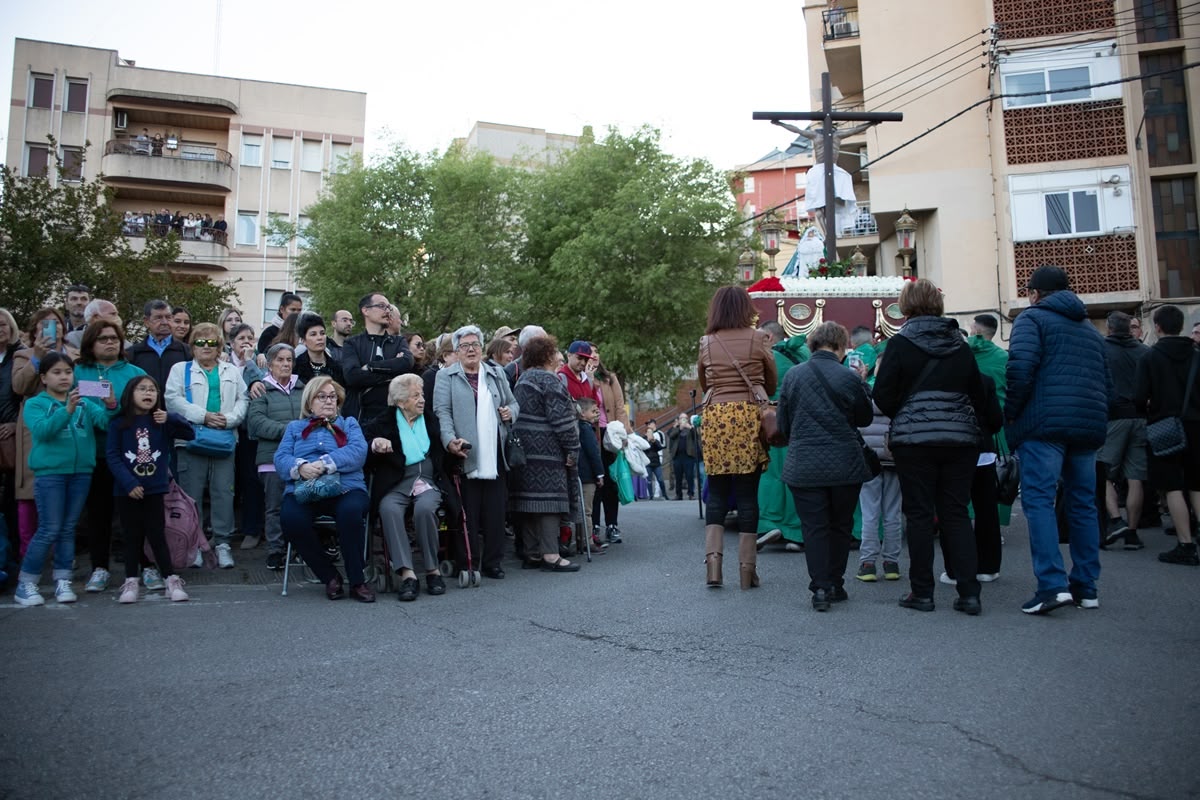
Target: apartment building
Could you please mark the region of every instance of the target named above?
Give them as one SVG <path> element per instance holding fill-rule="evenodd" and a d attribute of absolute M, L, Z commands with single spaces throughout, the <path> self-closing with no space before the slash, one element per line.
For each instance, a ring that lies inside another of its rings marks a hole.
<path fill-rule="evenodd" d="M 555 163 L 559 153 L 577 149 L 580 137 L 566 134 L 547 133 L 546 129 L 480 121 L 474 124 L 466 137 L 455 138 L 452 145 L 474 151 L 485 152 L 494 157 L 498 163 L 505 165 L 516 163 L 549 165 Z"/>
<path fill-rule="evenodd" d="M 839 105 L 873 111 L 903 111 L 904 122 L 881 124 L 842 143 L 839 163 L 847 170 L 885 155 L 856 178 L 856 191 L 878 222 L 878 245 L 867 252 L 875 274 L 899 274 L 901 261 L 893 234 L 895 221 L 906 207 L 917 222 L 914 271 L 937 282 L 946 292 L 948 312 L 964 317 L 990 308 L 1011 317 L 1027 305 L 1024 286 L 1036 265 L 1055 262 L 1068 270 L 1078 293 L 1097 317 L 1115 308 L 1142 313 L 1165 301 L 1200 310 L 1200 234 L 1196 198 L 1199 162 L 1192 136 L 1200 127 L 1200 71 L 1179 69 L 1200 60 L 1200 13 L 1188 0 L 929 0 L 918 7 L 807 0 L 805 9 L 811 88 L 819 98 L 821 72 L 829 72 Z"/>
<path fill-rule="evenodd" d="M 303 209 L 315 202 L 330 173 L 344 167 L 348 156 L 363 152 L 366 98 L 365 93 L 146 68 L 119 56 L 118 51 L 23 39 L 16 39 L 6 162 L 27 175 L 44 174 L 53 163 L 46 134 L 57 140 L 67 179 L 100 176 L 115 189 L 114 208 L 135 218 L 124 230 L 136 247 L 157 227 L 140 221 L 146 215 L 179 212 L 226 223 L 228 229 L 183 227 L 180 260 L 168 268 L 175 272 L 216 281 L 239 279 L 239 300 L 248 321 L 271 319 L 283 292 L 298 290 L 294 266 L 303 238 L 288 243 L 269 241 L 262 229 L 275 216 L 304 225 Z"/>

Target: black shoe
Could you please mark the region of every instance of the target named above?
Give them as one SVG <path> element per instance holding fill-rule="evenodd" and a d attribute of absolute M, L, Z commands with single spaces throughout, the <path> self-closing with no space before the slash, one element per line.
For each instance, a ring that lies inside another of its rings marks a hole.
<path fill-rule="evenodd" d="M 829 593 L 829 599 L 833 602 L 843 602 L 848 600 L 848 595 L 844 587 L 834 587 Z"/>
<path fill-rule="evenodd" d="M 971 616 L 975 616 L 981 614 L 981 607 L 980 598 L 973 596 L 959 597 L 954 600 L 953 605 L 954 610 L 959 611 Z"/>
<path fill-rule="evenodd" d="M 1144 545 L 1137 532 L 1135 529 L 1130 529 L 1125 534 L 1124 550 L 1130 551 L 1143 549 Z"/>
<path fill-rule="evenodd" d="M 491 579 L 504 579 L 505 574 L 502 568 L 498 567 L 494 567 L 492 568 L 484 568 L 481 572 L 481 576 Z"/>
<path fill-rule="evenodd" d="M 419 592 L 419 583 L 416 578 L 406 578 L 401 581 L 398 592 L 398 600 L 402 602 L 408 602 L 417 600 Z"/>
<path fill-rule="evenodd" d="M 1195 566 L 1200 566 L 1200 556 L 1198 556 L 1196 543 L 1186 544 L 1181 543 L 1171 550 L 1158 555 L 1158 560 L 1164 563 Z"/>
<path fill-rule="evenodd" d="M 812 599 L 812 605 L 814 609 L 819 612 L 823 612 L 828 611 L 831 607 L 832 601 L 830 592 L 824 589 L 818 589 L 813 592 Z"/>
<path fill-rule="evenodd" d="M 326 592 L 328 600 L 335 600 L 343 598 L 345 596 L 343 580 L 338 574 L 326 584 Z"/>
<path fill-rule="evenodd" d="M 553 562 L 542 561 L 541 568 L 543 571 L 558 572 L 576 572 L 580 570 L 580 565 L 577 563 L 567 563 L 561 558 Z"/>
<path fill-rule="evenodd" d="M 430 595 L 441 595 L 445 594 L 446 590 L 445 584 L 440 574 L 432 574 L 426 576 L 426 593 Z"/>
<path fill-rule="evenodd" d="M 935 606 L 933 598 L 927 598 L 919 597 L 910 592 L 902 597 L 898 602 L 901 607 L 912 609 L 924 612 L 931 612 L 935 610 Z"/>
<path fill-rule="evenodd" d="M 606 529 L 606 540 L 610 543 L 621 543 L 622 541 L 621 533 L 619 529 L 616 525 L 608 525 Z"/>
<path fill-rule="evenodd" d="M 281 552 L 274 552 L 268 554 L 266 561 L 267 568 L 274 571 L 280 571 L 284 569 L 285 565 L 285 554 Z"/>
<path fill-rule="evenodd" d="M 523 559 L 521 568 L 524 570 L 536 569 L 540 569 L 543 562 L 539 557 L 535 559 Z"/>
<path fill-rule="evenodd" d="M 1107 530 L 1100 543 L 1100 549 L 1106 549 L 1111 546 L 1124 537 L 1130 527 L 1119 517 L 1109 519 Z"/>

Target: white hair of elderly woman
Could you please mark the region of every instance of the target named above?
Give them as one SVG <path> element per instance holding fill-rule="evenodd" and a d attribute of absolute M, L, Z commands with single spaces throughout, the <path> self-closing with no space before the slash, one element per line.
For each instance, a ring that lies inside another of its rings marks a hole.
<path fill-rule="evenodd" d="M 533 324 L 524 326 L 518 336 L 518 346 L 523 347 L 533 338 L 539 336 L 545 336 L 546 332 L 544 328 Z"/>
<path fill-rule="evenodd" d="M 482 347 L 484 342 L 482 332 L 478 326 L 472 325 L 466 325 L 454 331 L 452 335 L 452 344 L 454 349 L 457 350 L 461 339 L 465 336 L 474 334 Z"/>
<path fill-rule="evenodd" d="M 388 404 L 395 407 L 409 400 L 413 395 L 423 392 L 423 379 L 415 373 L 407 373 L 394 377 L 388 387 Z"/>

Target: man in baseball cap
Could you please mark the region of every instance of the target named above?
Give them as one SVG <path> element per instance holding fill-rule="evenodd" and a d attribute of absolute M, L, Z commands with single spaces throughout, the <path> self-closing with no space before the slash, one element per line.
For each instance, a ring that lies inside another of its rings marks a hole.
<path fill-rule="evenodd" d="M 495 332 L 492 339 L 506 338 L 514 344 L 517 344 L 519 329 L 506 326 L 500 326 Z"/>

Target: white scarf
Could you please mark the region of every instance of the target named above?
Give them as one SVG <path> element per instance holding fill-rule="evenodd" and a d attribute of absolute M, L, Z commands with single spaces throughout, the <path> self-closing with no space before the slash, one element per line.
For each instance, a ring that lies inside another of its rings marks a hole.
<path fill-rule="evenodd" d="M 490 387 L 487 379 L 488 375 L 486 366 L 481 365 L 478 380 L 477 410 L 476 417 L 477 433 L 476 440 L 473 444 L 474 448 L 476 468 L 467 474 L 468 479 L 492 480 L 498 478 L 498 448 L 499 424 Z"/>

